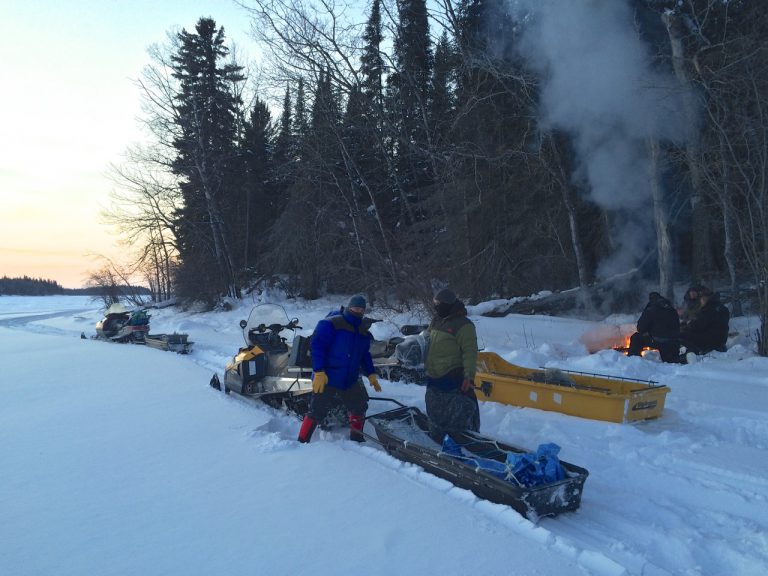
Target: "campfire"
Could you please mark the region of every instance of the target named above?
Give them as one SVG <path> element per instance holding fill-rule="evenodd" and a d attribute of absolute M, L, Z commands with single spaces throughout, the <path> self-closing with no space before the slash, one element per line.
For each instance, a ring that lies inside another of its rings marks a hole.
<path fill-rule="evenodd" d="M 623 343 L 613 346 L 612 349 L 622 353 L 626 355 L 628 353 L 630 344 L 630 336 L 625 336 Z M 649 351 L 654 349 L 648 347 L 644 347 L 641 351 L 641 356 L 643 356 Z"/>

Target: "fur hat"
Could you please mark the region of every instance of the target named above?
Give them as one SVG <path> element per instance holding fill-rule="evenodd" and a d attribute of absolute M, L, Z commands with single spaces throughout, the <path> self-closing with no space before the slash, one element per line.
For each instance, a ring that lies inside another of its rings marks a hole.
<path fill-rule="evenodd" d="M 366 300 L 364 296 L 360 294 L 356 294 L 350 298 L 348 303 L 347 308 L 359 307 L 365 309 L 367 305 Z"/>
<path fill-rule="evenodd" d="M 456 302 L 457 298 L 454 292 L 446 288 L 436 293 L 433 298 L 437 302 L 447 304 L 453 304 Z"/>

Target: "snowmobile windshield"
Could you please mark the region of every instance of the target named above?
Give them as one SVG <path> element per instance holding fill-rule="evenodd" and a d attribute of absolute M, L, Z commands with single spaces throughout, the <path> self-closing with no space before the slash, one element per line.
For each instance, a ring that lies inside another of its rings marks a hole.
<path fill-rule="evenodd" d="M 278 326 L 283 327 L 287 326 L 291 322 L 285 310 L 282 306 L 274 304 L 262 304 L 256 306 L 252 309 L 245 326 L 243 329 L 243 336 L 246 343 L 249 343 L 248 335 L 250 330 L 263 331 L 267 330 L 270 326 L 274 326 L 279 331 Z M 288 343 L 292 342 L 294 334 L 292 330 L 284 330 L 280 335 L 286 338 Z"/>
<path fill-rule="evenodd" d="M 395 348 L 395 357 L 400 364 L 408 368 L 423 368 L 429 344 L 429 332 L 425 330 L 419 334 L 406 336 L 403 341 L 397 344 Z"/>

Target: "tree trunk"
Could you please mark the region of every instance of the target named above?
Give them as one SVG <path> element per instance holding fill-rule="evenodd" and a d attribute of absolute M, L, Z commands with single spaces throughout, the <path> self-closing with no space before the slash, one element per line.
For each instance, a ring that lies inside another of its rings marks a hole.
<path fill-rule="evenodd" d="M 670 301 L 674 301 L 673 286 L 672 255 L 671 242 L 669 230 L 669 216 L 661 184 L 660 167 L 660 161 L 661 151 L 658 140 L 652 138 L 648 140 L 649 156 L 649 180 L 651 188 L 656 233 L 659 277 L 659 292 Z"/>
<path fill-rule="evenodd" d="M 573 192 L 570 185 L 570 181 L 564 169 L 558 145 L 553 135 L 550 135 L 549 138 L 552 150 L 557 164 L 557 168 L 559 175 L 558 179 L 561 185 L 563 200 L 568 216 L 570 230 L 580 287 L 586 289 L 589 281 L 586 266 L 586 261 L 584 255 L 583 246 L 578 228 L 578 220 L 576 212 L 576 208 L 573 199 Z"/>
<path fill-rule="evenodd" d="M 760 328 L 758 336 L 758 354 L 764 357 L 768 356 L 768 285 L 763 281 L 763 285 L 758 287 L 759 300 L 760 304 Z"/>
<path fill-rule="evenodd" d="M 203 140 L 202 131 L 198 129 L 196 133 L 197 141 L 197 156 L 195 160 L 195 166 L 204 193 L 214 247 L 215 256 L 227 288 L 227 296 L 234 298 L 239 298 L 239 291 L 237 287 L 231 253 L 227 245 L 223 218 L 213 188 L 208 167 L 207 148 Z"/>
<path fill-rule="evenodd" d="M 686 66 L 682 34 L 678 15 L 666 11 L 662 17 L 668 33 L 672 55 L 672 63 L 676 77 L 682 89 L 682 99 L 686 128 L 686 144 L 685 155 L 691 179 L 692 253 L 692 271 L 694 278 L 700 280 L 708 276 L 714 269 L 711 247 L 708 215 L 703 200 L 703 188 L 704 180 L 700 166 L 701 156 L 701 146 L 698 127 L 698 107 L 694 93 L 694 89 Z"/>
<path fill-rule="evenodd" d="M 731 316 L 742 316 L 741 297 L 737 278 L 736 265 L 737 259 L 735 243 L 737 238 L 736 224 L 732 204 L 729 197 L 729 168 L 726 160 L 727 152 L 722 133 L 720 133 L 720 153 L 722 160 L 722 192 L 720 196 L 723 211 L 724 231 L 724 254 L 730 278 L 731 288 Z"/>
<path fill-rule="evenodd" d="M 199 168 L 199 174 L 204 192 L 214 246 L 215 255 L 220 268 L 221 273 L 226 281 L 227 291 L 227 296 L 234 298 L 238 298 L 239 296 L 234 275 L 234 270 L 224 231 L 224 227 L 223 218 L 212 190 L 204 168 Z"/>

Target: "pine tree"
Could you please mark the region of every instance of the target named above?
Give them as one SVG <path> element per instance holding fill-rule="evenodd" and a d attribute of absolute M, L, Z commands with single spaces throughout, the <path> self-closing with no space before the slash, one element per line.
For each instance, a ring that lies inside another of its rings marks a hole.
<path fill-rule="evenodd" d="M 431 82 L 432 86 L 429 114 L 430 123 L 433 131 L 433 139 L 436 145 L 445 141 L 450 127 L 454 120 L 455 108 L 455 93 L 457 69 L 457 60 L 455 49 L 449 40 L 445 30 L 436 45 L 434 60 L 434 68 Z"/>
<path fill-rule="evenodd" d="M 293 136 L 297 154 L 301 156 L 305 138 L 308 132 L 308 121 L 306 107 L 306 99 L 303 78 L 299 78 L 297 87 L 296 100 L 294 107 L 293 126 Z"/>
<path fill-rule="evenodd" d="M 373 0 L 369 17 L 362 38 L 364 43 L 363 54 L 361 58 L 362 92 L 369 101 L 373 110 L 380 110 L 383 104 L 383 85 L 384 61 L 381 51 L 381 44 L 383 40 L 383 31 L 381 17 L 381 0 Z"/>
<path fill-rule="evenodd" d="M 220 61 L 228 55 L 224 32 L 211 18 L 200 18 L 193 34 L 183 30 L 179 35 L 179 52 L 172 57 L 173 75 L 179 82 L 180 91 L 177 96 L 180 134 L 173 143 L 178 153 L 172 168 L 182 179 L 181 187 L 185 205 L 177 213 L 181 262 L 179 280 L 189 288 L 189 292 L 206 291 L 209 298 L 217 291 L 238 298 L 235 264 L 227 229 L 231 222 L 224 207 L 231 201 L 237 187 L 231 178 L 233 163 L 236 157 L 237 125 L 239 99 L 231 90 L 232 85 L 243 80 L 240 67 L 233 64 L 220 65 Z"/>
<path fill-rule="evenodd" d="M 279 205 L 278 198 L 270 187 L 271 165 L 271 147 L 272 131 L 271 114 L 267 105 L 263 100 L 256 98 L 244 131 L 243 154 L 246 167 L 246 207 L 244 217 L 246 224 L 243 261 L 246 268 L 253 268 L 260 249 L 264 248 L 264 241 L 267 229 L 276 218 Z"/>
<path fill-rule="evenodd" d="M 432 57 L 426 0 L 401 0 L 398 5 L 399 20 L 394 45 L 395 72 L 390 77 L 390 105 L 397 141 L 396 150 L 398 178 L 402 187 L 406 189 L 411 200 L 419 201 L 419 189 L 430 184 L 428 161 L 425 157 L 429 150 L 426 120 L 428 107 Z"/>
<path fill-rule="evenodd" d="M 309 298 L 317 297 L 319 287 L 319 263 L 316 250 L 317 243 L 317 215 L 322 208 L 318 200 L 317 176 L 313 167 L 312 141 L 307 118 L 303 80 L 299 80 L 296 90 L 296 99 L 292 107 L 288 88 L 286 91 L 280 129 L 277 137 L 276 152 L 286 159 L 278 169 L 278 191 L 281 196 L 281 210 L 270 232 L 270 243 L 273 248 L 270 257 L 270 264 L 274 270 L 289 277 L 289 289 Z"/>
<path fill-rule="evenodd" d="M 293 132 L 293 115 L 290 88 L 286 86 L 279 126 L 274 146 L 274 158 L 275 168 L 277 172 L 276 179 L 281 181 L 281 176 L 287 173 L 287 166 L 292 159 L 294 145 Z"/>

